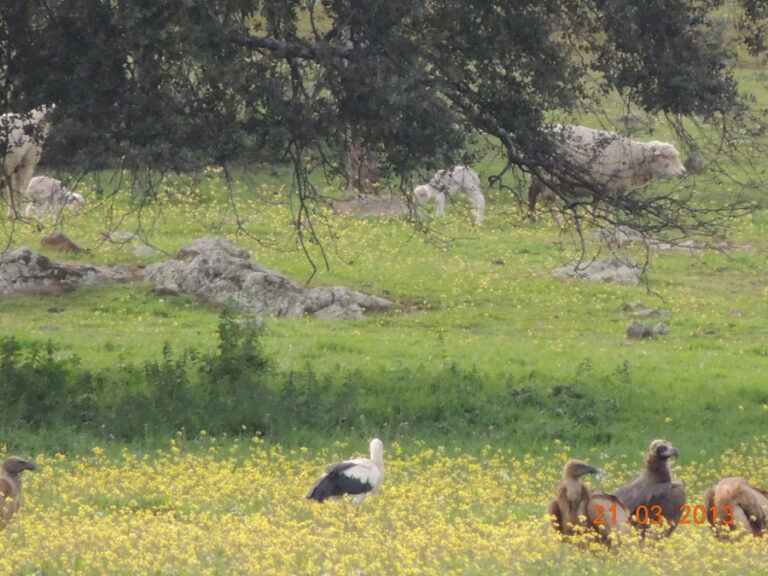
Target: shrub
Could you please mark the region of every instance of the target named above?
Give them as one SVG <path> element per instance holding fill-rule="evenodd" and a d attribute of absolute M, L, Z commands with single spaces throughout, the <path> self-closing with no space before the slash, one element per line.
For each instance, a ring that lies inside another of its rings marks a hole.
<path fill-rule="evenodd" d="M 44 344 L 36 342 L 26 344 L 11 337 L 0 340 L 0 422 L 5 428 L 28 427 L 35 429 L 44 424 L 59 424 L 79 419 L 82 410 L 87 410 L 89 399 L 76 393 L 71 385 L 73 372 L 78 364 L 77 359 L 63 360 L 56 359 L 55 354 L 56 349 L 50 341 Z"/>
<path fill-rule="evenodd" d="M 499 435 L 518 441 L 564 439 L 573 443 L 611 440 L 610 423 L 620 414 L 617 401 L 599 396 L 599 388 L 586 383 L 584 364 L 577 369 L 572 381 L 546 388 L 506 377 L 497 382 L 473 369 L 468 371 L 452 364 L 435 372 L 425 368 L 404 368 L 372 375 L 355 371 L 319 376 L 308 363 L 303 370 L 279 372 L 264 354 L 260 339 L 261 329 L 252 322 L 239 322 L 226 310 L 220 315 L 218 348 L 205 355 L 191 348 L 175 353 L 169 344 L 163 346 L 159 360 L 139 366 L 125 363 L 97 373 L 81 369 L 77 358 L 58 359 L 53 344 L 23 343 L 11 338 L 0 341 L 0 426 L 7 429 L 22 426 L 31 428 L 64 426 L 104 433 L 129 441 L 147 436 L 167 435 L 183 429 L 194 435 L 203 429 L 212 434 L 236 434 L 244 430 L 275 438 L 289 437 L 297 432 L 339 432 L 359 428 L 373 434 L 385 428 L 413 433 L 426 432 L 466 436 Z"/>

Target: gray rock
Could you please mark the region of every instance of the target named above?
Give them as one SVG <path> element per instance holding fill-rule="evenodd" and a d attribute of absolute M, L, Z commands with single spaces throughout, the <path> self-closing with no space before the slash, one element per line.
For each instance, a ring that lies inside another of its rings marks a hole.
<path fill-rule="evenodd" d="M 659 323 L 655 323 L 651 326 L 652 332 L 653 330 L 654 335 L 663 335 L 668 333 L 669 329 L 668 325 L 662 322 L 657 322 Z"/>
<path fill-rule="evenodd" d="M 95 266 L 84 264 L 65 263 L 55 262 L 25 246 L 0 257 L 0 296 L 7 296 L 13 294 L 59 294 L 71 291 L 80 286 L 93 286 L 111 282 L 127 282 L 140 279 L 139 270 L 124 266 Z"/>
<path fill-rule="evenodd" d="M 698 240 L 693 239 L 687 240 L 679 243 L 676 247 L 680 249 L 685 249 L 693 251 L 694 250 L 702 250 L 708 248 L 705 244 Z"/>
<path fill-rule="evenodd" d="M 555 277 L 563 279 L 582 279 L 591 281 L 608 282 L 623 285 L 637 285 L 640 281 L 639 267 L 631 260 L 620 260 L 616 258 L 610 258 L 579 265 L 572 265 L 559 268 L 551 272 Z"/>
<path fill-rule="evenodd" d="M 215 238 L 202 238 L 180 248 L 177 258 L 148 266 L 145 270 L 145 280 L 154 284 L 156 292 L 173 294 L 188 293 L 195 294 L 200 301 L 220 306 L 230 305 L 240 310 L 259 315 L 298 317 L 311 314 L 330 319 L 362 317 L 363 311 L 389 309 L 393 304 L 385 299 L 341 287 L 307 289 L 278 273 L 250 260 L 250 253 L 240 248 L 230 240 Z"/>
<path fill-rule="evenodd" d="M 728 247 L 727 242 L 723 248 L 723 243 L 719 243 L 711 247 L 700 241 L 695 239 L 690 239 L 688 240 L 673 242 L 657 242 L 652 245 L 658 250 L 688 252 L 693 253 L 709 249 L 709 248 L 718 249 L 727 249 Z"/>
<path fill-rule="evenodd" d="M 661 322 L 649 325 L 639 322 L 632 322 L 627 330 L 627 338 L 632 339 L 649 338 L 658 335 L 662 335 L 668 333 L 669 329 L 667 325 Z"/>
<path fill-rule="evenodd" d="M 314 314 L 316 318 L 326 320 L 358 319 L 363 317 L 363 309 L 356 305 L 353 305 L 345 307 L 337 304 L 332 304 L 328 306 L 320 309 Z"/>
<path fill-rule="evenodd" d="M 231 240 L 223 238 L 207 237 L 203 237 L 181 247 L 177 255 L 177 260 L 188 260 L 200 255 L 215 253 L 223 253 L 223 255 L 244 260 L 249 260 L 251 255 L 249 251 L 239 247 Z"/>
<path fill-rule="evenodd" d="M 629 325 L 626 334 L 627 338 L 631 339 L 635 339 L 644 338 L 652 336 L 651 327 L 643 323 L 638 322 L 634 322 Z"/>

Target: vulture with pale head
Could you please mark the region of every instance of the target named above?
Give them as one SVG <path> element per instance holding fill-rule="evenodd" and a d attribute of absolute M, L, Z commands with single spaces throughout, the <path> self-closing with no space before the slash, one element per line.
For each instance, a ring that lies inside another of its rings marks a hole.
<path fill-rule="evenodd" d="M 722 478 L 715 487 L 707 490 L 704 494 L 704 505 L 708 521 L 714 528 L 718 536 L 723 537 L 732 532 L 744 531 L 749 534 L 757 536 L 768 531 L 768 492 L 750 485 L 745 479 L 734 477 Z"/>
<path fill-rule="evenodd" d="M 613 492 L 628 508 L 643 531 L 653 524 L 666 520 L 669 525 L 664 534 L 668 536 L 675 528 L 680 521 L 682 514 L 682 509 L 686 502 L 685 488 L 681 482 L 673 481 L 669 461 L 670 457 L 678 457 L 678 452 L 672 444 L 662 439 L 652 440 L 646 459 L 646 468 L 643 474 L 634 481 L 619 488 Z M 638 510 L 641 506 L 646 508 L 638 516 Z"/>
<path fill-rule="evenodd" d="M 373 438 L 370 444 L 370 458 L 355 458 L 330 465 L 307 493 L 306 498 L 316 500 L 321 503 L 329 498 L 338 497 L 349 495 L 355 504 L 359 506 L 368 494 L 376 493 L 382 486 L 385 474 L 383 456 L 383 443 L 377 438 Z"/>
<path fill-rule="evenodd" d="M 580 460 L 569 460 L 564 467 L 563 480 L 559 488 L 556 499 L 549 504 L 548 513 L 552 518 L 555 529 L 564 535 L 569 535 L 587 529 L 595 531 L 606 541 L 612 533 L 628 535 L 630 514 L 625 505 L 615 495 L 594 491 L 583 484 L 582 476 L 597 473 L 596 468 Z"/>
<path fill-rule="evenodd" d="M 35 470 L 36 468 L 33 462 L 14 456 L 6 459 L 2 464 L 2 473 L 0 477 L 0 526 L 5 525 L 18 510 L 23 500 L 22 489 L 22 481 L 20 475 L 24 470 Z"/>

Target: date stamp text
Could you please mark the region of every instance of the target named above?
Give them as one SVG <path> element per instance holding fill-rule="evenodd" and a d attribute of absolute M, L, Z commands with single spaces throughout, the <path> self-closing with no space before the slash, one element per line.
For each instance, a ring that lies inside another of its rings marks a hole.
<path fill-rule="evenodd" d="M 708 521 L 708 512 L 711 514 L 712 524 L 717 524 L 719 513 L 721 517 L 720 522 L 727 525 L 734 522 L 732 505 L 724 505 L 720 511 L 716 506 L 711 506 L 707 511 L 704 506 L 698 505 L 692 509 L 687 505 L 683 505 L 681 511 L 680 524 L 702 524 Z M 662 514 L 662 506 L 654 505 L 650 507 L 639 505 L 635 513 L 635 521 L 640 525 L 652 524 L 662 524 L 666 521 Z M 601 505 L 596 505 L 594 509 L 598 516 L 592 523 L 597 524 L 604 524 L 607 522 L 603 518 L 606 514 L 605 508 Z M 613 524 L 616 524 L 616 505 L 608 507 L 608 512 Z"/>

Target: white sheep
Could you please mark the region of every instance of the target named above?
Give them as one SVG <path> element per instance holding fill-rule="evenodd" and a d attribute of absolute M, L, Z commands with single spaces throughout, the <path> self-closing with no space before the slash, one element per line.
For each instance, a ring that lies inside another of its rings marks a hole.
<path fill-rule="evenodd" d="M 480 188 L 480 180 L 478 174 L 470 168 L 465 166 L 457 166 L 448 170 L 439 170 L 427 183 L 416 187 L 413 192 L 414 203 L 419 206 L 435 198 L 438 217 L 443 217 L 446 197 L 451 197 L 462 191 L 473 205 L 476 226 L 482 224 L 485 210 L 485 200 Z"/>
<path fill-rule="evenodd" d="M 61 181 L 45 176 L 38 176 L 31 179 L 25 191 L 25 197 L 29 200 L 24 212 L 27 217 L 36 217 L 45 216 L 51 219 L 58 219 L 62 209 L 66 206 L 74 215 L 81 214 L 85 204 L 83 196 L 67 189 Z"/>
<path fill-rule="evenodd" d="M 560 195 L 576 199 L 592 196 L 594 190 L 601 191 L 601 198 L 614 198 L 633 187 L 644 185 L 655 179 L 682 178 L 687 172 L 674 145 L 659 141 L 642 142 L 607 131 L 591 129 L 583 126 L 563 125 L 552 125 L 549 129 L 555 159 L 562 160 L 563 172 L 569 172 L 566 178 L 544 173 L 542 178 L 532 176 L 528 192 L 529 212 L 534 217 L 537 197 L 541 194 L 547 203 L 554 218 L 558 223 L 554 210 L 556 194 L 552 187 L 556 187 Z"/>
<path fill-rule="evenodd" d="M 51 125 L 45 120 L 46 115 L 53 107 L 43 105 L 24 115 L 12 113 L 0 115 L 0 149 L 3 153 L 3 161 L 0 165 L 0 194 L 5 186 L 10 186 L 8 201 L 8 216 L 14 218 L 18 216 L 19 208 L 19 199 L 27 187 L 35 168 L 41 157 L 43 142 L 49 131 Z"/>

